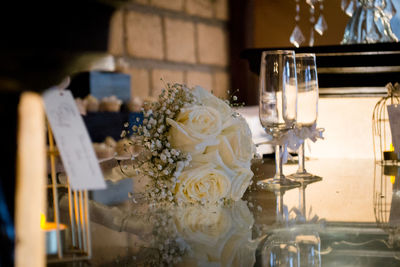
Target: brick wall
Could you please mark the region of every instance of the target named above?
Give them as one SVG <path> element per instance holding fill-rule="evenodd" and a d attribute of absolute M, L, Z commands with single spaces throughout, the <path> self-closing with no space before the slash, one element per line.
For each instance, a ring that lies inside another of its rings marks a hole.
<path fill-rule="evenodd" d="M 151 96 L 157 96 L 164 86 L 161 78 L 168 82 L 175 82 L 184 83 L 190 86 L 199 85 L 221 97 L 225 97 L 229 88 L 228 59 L 228 34 L 227 30 L 228 12 L 228 0 L 135 0 L 113 15 L 110 26 L 109 52 L 116 57 L 117 70 L 131 74 L 131 84 L 132 96 L 146 97 Z"/>

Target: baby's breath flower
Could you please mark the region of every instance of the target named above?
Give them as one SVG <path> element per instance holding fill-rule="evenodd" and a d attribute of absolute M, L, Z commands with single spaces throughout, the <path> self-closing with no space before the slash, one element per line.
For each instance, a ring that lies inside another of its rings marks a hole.
<path fill-rule="evenodd" d="M 159 199 L 164 199 L 170 201 L 174 201 L 174 196 L 173 191 L 181 173 L 191 160 L 190 155 L 183 153 L 177 149 L 171 148 L 168 134 L 170 126 L 166 122 L 167 118 L 175 119 L 183 107 L 188 107 L 198 102 L 192 94 L 190 89 L 183 85 L 179 84 L 171 84 L 167 83 L 165 88 L 160 95 L 158 102 L 148 103 L 141 110 L 144 116 L 142 121 L 142 125 L 131 127 L 136 138 L 134 143 L 144 147 L 144 156 L 135 158 L 135 167 L 137 174 L 140 171 L 152 178 L 153 183 L 148 188 L 148 194 L 156 204 Z M 141 121 L 141 118 L 136 118 L 137 123 Z"/>
<path fill-rule="evenodd" d="M 156 140 L 156 144 L 157 148 L 160 148 L 158 149 L 162 148 L 162 145 L 160 140 Z"/>
<path fill-rule="evenodd" d="M 156 122 L 153 118 L 150 118 L 148 122 L 148 123 L 153 125 L 157 123 Z"/>
<path fill-rule="evenodd" d="M 171 149 L 171 152 L 170 153 L 175 156 L 177 151 L 175 149 Z"/>

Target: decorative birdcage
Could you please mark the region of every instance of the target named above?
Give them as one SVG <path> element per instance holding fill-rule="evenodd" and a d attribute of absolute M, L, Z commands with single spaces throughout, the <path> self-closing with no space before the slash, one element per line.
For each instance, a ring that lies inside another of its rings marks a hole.
<path fill-rule="evenodd" d="M 391 203 L 392 184 L 396 178 L 397 166 L 383 166 L 378 163 L 375 163 L 374 185 L 374 191 L 373 202 L 375 219 L 378 227 L 383 228 L 387 228 L 389 220 L 390 213 Z"/>
<path fill-rule="evenodd" d="M 388 115 L 387 108 L 388 105 L 399 104 L 400 102 L 400 86 L 397 82 L 394 86 L 390 83 L 386 85 L 388 91 L 387 95 L 380 99 L 375 106 L 373 111 L 372 122 L 373 145 L 374 147 L 374 158 L 376 162 L 379 162 L 385 165 L 396 165 L 400 162 L 398 155 L 394 152 Z"/>

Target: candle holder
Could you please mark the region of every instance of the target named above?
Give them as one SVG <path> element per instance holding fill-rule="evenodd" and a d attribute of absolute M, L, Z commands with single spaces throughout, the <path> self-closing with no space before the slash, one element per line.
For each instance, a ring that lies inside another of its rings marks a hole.
<path fill-rule="evenodd" d="M 50 163 L 50 178 L 46 188 L 51 191 L 52 197 L 48 202 L 50 203 L 48 210 L 53 212 L 54 219 L 54 223 L 46 223 L 47 227 L 52 229 L 46 229 L 46 241 L 49 241 L 47 249 L 47 263 L 58 263 L 62 262 L 87 260 L 91 259 L 92 253 L 90 224 L 88 198 L 88 190 L 73 190 L 70 186 L 68 178 L 64 183 L 57 182 L 56 167 L 56 158 L 58 154 L 51 129 L 49 123 L 47 123 L 49 147 L 48 155 Z M 67 219 L 68 223 L 61 225 L 60 218 L 59 190 L 66 192 L 68 206 Z"/>
<path fill-rule="evenodd" d="M 399 162 L 399 156 L 394 152 L 388 115 L 387 110 L 388 105 L 396 104 L 400 104 L 400 86 L 397 82 L 394 86 L 390 83 L 386 85 L 387 91 L 387 95 L 381 98 L 374 107 L 372 119 L 373 147 L 374 145 L 374 156 L 375 162 L 379 162 L 384 165 L 397 165 Z"/>
<path fill-rule="evenodd" d="M 400 204 L 400 166 L 375 164 L 374 186 L 373 199 L 375 219 L 378 227 L 384 230 L 387 234 L 387 244 L 388 248 L 393 248 L 398 249 L 400 246 L 399 232 L 400 234 L 400 214 L 399 210 Z M 400 260 L 400 253 L 396 253 L 394 257 Z"/>

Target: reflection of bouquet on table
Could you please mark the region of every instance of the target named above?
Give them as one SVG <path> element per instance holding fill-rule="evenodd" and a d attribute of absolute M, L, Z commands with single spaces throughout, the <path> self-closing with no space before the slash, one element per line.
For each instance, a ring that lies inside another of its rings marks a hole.
<path fill-rule="evenodd" d="M 191 89 L 179 84 L 167 84 L 167 89 L 162 91 L 158 101 L 152 104 L 143 111 L 145 118 L 142 126 L 135 126 L 131 129 L 135 135 L 135 143 L 144 146 L 144 152 L 133 161 L 137 172 L 150 178 L 150 182 L 147 191 L 151 199 L 157 202 L 165 200 L 180 203 L 194 202 L 207 203 L 214 203 L 226 199 L 239 200 L 251 182 L 253 176 L 250 165 L 254 149 L 250 130 L 246 122 L 240 115 L 233 111 L 228 104 L 200 87 Z"/>
<path fill-rule="evenodd" d="M 165 203 L 148 207 L 147 203 L 132 203 L 127 206 L 107 206 L 90 201 L 91 221 L 106 227 L 108 231 L 102 232 L 97 232 L 95 239 L 104 240 L 105 236 L 110 239 L 120 240 L 122 232 L 129 233 L 132 247 L 128 245 L 131 252 L 121 258 L 120 250 L 109 251 L 106 256 L 111 259 L 116 258 L 120 260 L 119 265 L 132 266 L 253 266 L 255 262 L 256 250 L 262 238 L 252 239 L 254 218 L 245 201 L 241 200 L 221 205 L 209 205 L 189 204 L 176 205 L 172 203 Z M 103 243 L 94 247 L 94 253 L 97 254 L 105 248 Z M 68 200 L 63 197 L 62 206 L 68 205 Z"/>
<path fill-rule="evenodd" d="M 209 205 L 205 206 L 192 204 L 172 207 L 168 206 L 158 209 L 151 217 L 151 222 L 154 226 L 154 236 L 150 246 L 158 253 L 152 253 L 151 264 L 158 266 L 164 264 L 169 264 L 173 263 L 179 266 L 252 266 L 255 262 L 255 252 L 259 242 L 251 240 L 252 234 L 252 227 L 254 219 L 245 202 L 240 200 L 229 205 Z"/>

